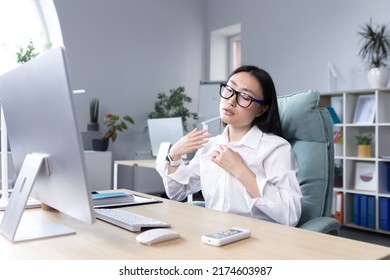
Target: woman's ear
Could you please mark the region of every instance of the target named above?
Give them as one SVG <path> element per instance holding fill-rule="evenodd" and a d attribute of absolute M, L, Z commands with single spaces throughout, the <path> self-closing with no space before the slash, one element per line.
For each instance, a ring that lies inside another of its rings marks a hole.
<path fill-rule="evenodd" d="M 265 113 L 269 108 L 269 107 L 268 105 L 264 105 L 260 107 L 257 114 L 256 113 L 256 117 L 259 117 Z"/>

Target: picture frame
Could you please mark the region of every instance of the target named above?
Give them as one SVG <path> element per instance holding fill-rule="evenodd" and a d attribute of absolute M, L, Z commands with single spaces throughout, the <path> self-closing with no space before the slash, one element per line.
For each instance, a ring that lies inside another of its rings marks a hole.
<path fill-rule="evenodd" d="M 353 123 L 366 124 L 370 124 L 374 122 L 375 114 L 375 96 L 373 95 L 360 95 L 358 98 L 356 106 L 355 111 L 353 122 Z"/>
<path fill-rule="evenodd" d="M 362 191 L 375 191 L 377 178 L 376 177 L 375 163 L 358 162 L 356 163 L 355 176 L 355 182 L 354 189 Z"/>

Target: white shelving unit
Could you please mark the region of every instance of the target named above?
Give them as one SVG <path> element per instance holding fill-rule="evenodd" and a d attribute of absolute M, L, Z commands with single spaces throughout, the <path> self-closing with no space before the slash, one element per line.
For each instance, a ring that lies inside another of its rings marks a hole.
<path fill-rule="evenodd" d="M 388 182 L 388 173 L 390 161 L 386 156 L 390 156 L 390 88 L 385 88 L 381 89 L 371 89 L 350 91 L 321 93 L 320 107 L 330 107 L 334 108 L 342 123 L 334 124 L 333 129 L 343 133 L 343 143 L 339 147 L 335 148 L 335 164 L 342 165 L 343 169 L 342 187 L 334 187 L 334 204 L 337 201 L 336 194 L 342 197 L 342 201 L 341 216 L 343 225 L 388 234 L 390 234 L 390 231 L 381 229 L 380 220 L 380 202 L 381 198 L 390 198 L 390 182 Z M 375 101 L 375 120 L 371 123 L 354 123 L 354 117 L 359 97 L 364 95 L 373 96 Z M 373 220 L 371 215 L 371 223 L 369 226 L 356 220 L 356 212 L 355 198 L 360 195 L 370 197 L 371 202 L 375 202 L 375 215 Z M 357 166 L 362 166 L 362 163 L 373 167 L 374 171 L 374 177 L 371 189 L 365 189 L 357 188 L 356 180 L 356 172 Z M 370 134 L 373 136 L 372 147 L 372 157 L 368 158 L 362 158 L 357 156 L 357 148 L 355 136 L 359 134 Z M 334 205 L 334 211 L 336 215 L 336 206 Z"/>

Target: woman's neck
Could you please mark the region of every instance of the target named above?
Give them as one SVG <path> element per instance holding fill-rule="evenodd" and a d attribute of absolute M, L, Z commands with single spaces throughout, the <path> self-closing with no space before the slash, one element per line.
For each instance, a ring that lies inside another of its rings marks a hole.
<path fill-rule="evenodd" d="M 228 136 L 229 142 L 236 142 L 240 141 L 245 134 L 249 131 L 251 127 L 233 127 L 229 125 L 228 130 Z"/>

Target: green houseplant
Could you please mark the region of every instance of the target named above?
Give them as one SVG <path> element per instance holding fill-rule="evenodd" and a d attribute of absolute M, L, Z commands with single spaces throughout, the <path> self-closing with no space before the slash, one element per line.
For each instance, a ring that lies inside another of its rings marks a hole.
<path fill-rule="evenodd" d="M 128 129 L 128 124 L 135 124 L 133 118 L 128 115 L 122 117 L 109 113 L 107 113 L 102 123 L 105 129 L 103 133 L 104 133 L 101 139 L 93 139 L 92 142 L 93 150 L 98 151 L 106 151 L 108 147 L 110 138 L 114 143 L 116 140 L 118 135 L 118 131 L 121 132 Z"/>
<path fill-rule="evenodd" d="M 359 135 L 355 136 L 357 147 L 358 145 L 358 153 L 357 151 L 358 157 L 371 157 L 372 155 L 371 150 L 372 136 L 368 134 L 361 134 L 363 135 Z"/>
<path fill-rule="evenodd" d="M 90 131 L 99 131 L 99 124 L 98 120 L 99 116 L 99 99 L 95 98 L 94 98 L 90 100 L 89 106 L 90 122 L 87 126 L 87 130 Z"/>
<path fill-rule="evenodd" d="M 383 87 L 387 85 L 389 78 L 389 70 L 386 63 L 390 53 L 390 34 L 387 25 L 384 24 L 380 25 L 376 24 L 375 26 L 370 18 L 370 22 L 365 24 L 358 33 L 361 38 L 361 47 L 359 51 L 359 55 L 366 64 L 369 70 L 368 75 L 368 79 L 370 83 L 371 87 L 375 88 L 379 87 Z"/>
<path fill-rule="evenodd" d="M 180 87 L 170 90 L 170 94 L 168 95 L 163 92 L 159 92 L 157 95 L 157 100 L 154 106 L 154 111 L 147 116 L 151 119 L 160 118 L 182 117 L 184 130 L 187 131 L 188 118 L 189 119 L 191 118 L 195 120 L 197 119 L 197 114 L 189 111 L 185 106 L 186 103 L 189 103 L 193 100 L 188 96 L 186 95 L 184 87 L 180 86 Z"/>
<path fill-rule="evenodd" d="M 23 47 L 19 47 L 17 53 L 16 52 L 17 58 L 17 63 L 22 64 L 34 58 L 39 55 L 39 52 L 35 52 L 35 48 L 33 43 L 31 39 L 28 45 L 27 45 L 25 49 Z"/>

